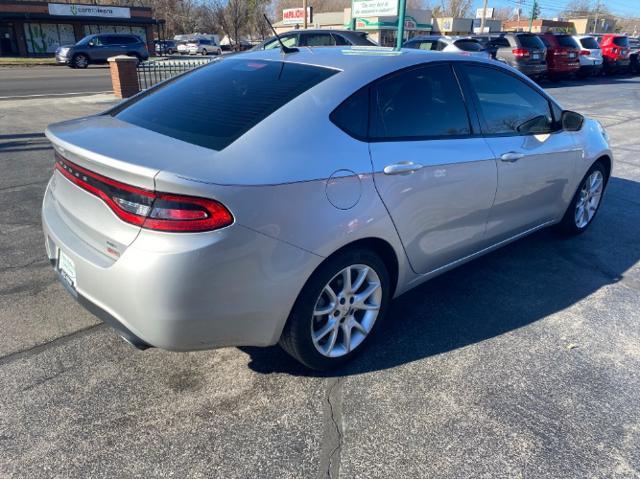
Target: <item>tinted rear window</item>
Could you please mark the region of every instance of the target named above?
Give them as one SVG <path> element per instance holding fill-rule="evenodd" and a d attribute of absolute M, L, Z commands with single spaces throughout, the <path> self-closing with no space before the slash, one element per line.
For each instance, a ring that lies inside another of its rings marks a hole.
<path fill-rule="evenodd" d="M 481 43 L 475 40 L 467 39 L 465 40 L 458 40 L 454 42 L 455 46 L 459 48 L 464 51 L 472 52 L 476 52 L 484 50 Z"/>
<path fill-rule="evenodd" d="M 538 36 L 525 34 L 526 35 L 517 35 L 518 40 L 521 46 L 525 48 L 540 49 L 544 49 L 544 44 Z"/>
<path fill-rule="evenodd" d="M 600 48 L 596 40 L 592 37 L 588 37 L 580 39 L 580 42 L 583 48 L 588 49 L 598 49 Z"/>
<path fill-rule="evenodd" d="M 627 37 L 616 37 L 613 39 L 613 43 L 618 46 L 623 47 L 627 47 L 629 46 L 629 42 Z"/>
<path fill-rule="evenodd" d="M 256 60 L 227 59 L 195 70 L 167 83 L 112 112 L 113 116 L 123 121 L 193 144 L 216 150 L 223 149 L 272 113 L 307 90 L 335 74 L 336 70 L 292 63 Z M 212 93 L 212 85 L 216 87 L 225 94 Z"/>
<path fill-rule="evenodd" d="M 576 41 L 572 36 L 566 35 L 557 35 L 556 38 L 560 46 L 567 48 L 580 48 Z"/>

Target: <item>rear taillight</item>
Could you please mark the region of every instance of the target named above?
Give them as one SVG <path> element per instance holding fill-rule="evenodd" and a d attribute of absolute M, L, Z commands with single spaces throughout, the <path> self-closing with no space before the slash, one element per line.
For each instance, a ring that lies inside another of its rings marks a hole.
<path fill-rule="evenodd" d="M 56 153 L 55 168 L 68 179 L 79 187 L 98 197 L 105 202 L 114 213 L 123 221 L 148 229 L 170 232 L 198 232 L 214 230 L 233 224 L 233 217 L 224 205 L 214 200 L 196 197 L 157 192 L 136 187 L 113 180 L 74 164 Z"/>
<path fill-rule="evenodd" d="M 581 50 L 580 53 L 581 56 L 586 56 L 590 55 L 590 51 L 588 50 Z"/>
<path fill-rule="evenodd" d="M 512 52 L 515 57 L 528 57 L 531 55 L 530 54 L 529 50 L 520 48 L 515 48 L 517 49 L 513 49 Z"/>

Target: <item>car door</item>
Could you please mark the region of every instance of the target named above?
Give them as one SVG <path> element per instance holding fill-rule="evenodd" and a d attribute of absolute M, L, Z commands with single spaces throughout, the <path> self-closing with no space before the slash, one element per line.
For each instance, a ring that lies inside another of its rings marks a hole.
<path fill-rule="evenodd" d="M 486 142 L 478 133 L 478 124 L 468 114 L 464 99 L 451 66 L 447 61 L 427 64 L 401 71 L 376 81 L 370 88 L 370 150 L 376 187 L 397 229 L 413 269 L 419 273 L 428 273 L 478 251 L 484 237 L 486 221 L 493 202 L 496 188 L 496 166 L 493 155 Z"/>
<path fill-rule="evenodd" d="M 564 214 L 564 208 L 573 194 L 571 183 L 580 153 L 573 133 L 563 131 L 559 126 L 559 109 L 535 86 L 515 74 L 498 67 L 474 64 L 461 64 L 455 68 L 463 80 L 468 97 L 475 103 L 485 140 L 496 157 L 498 177 L 498 187 L 495 200 L 487 226 L 487 240 L 493 243 L 498 242 L 550 222 Z"/>
<path fill-rule="evenodd" d="M 110 57 L 118 55 L 123 54 L 126 48 L 122 43 L 121 37 L 116 35 L 101 35 L 102 46 L 100 47 L 101 60 L 106 60 Z"/>

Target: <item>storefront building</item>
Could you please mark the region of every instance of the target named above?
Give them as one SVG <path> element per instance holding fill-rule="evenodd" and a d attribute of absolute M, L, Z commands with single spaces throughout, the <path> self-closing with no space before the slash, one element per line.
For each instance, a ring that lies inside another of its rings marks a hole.
<path fill-rule="evenodd" d="M 380 17 L 356 17 L 355 22 L 355 29 L 367 32 L 370 38 L 382 46 L 396 46 L 398 16 L 382 16 Z M 428 34 L 432 32 L 431 17 L 431 11 L 427 9 L 407 9 L 405 17 L 405 40 L 418 35 Z M 313 14 L 308 23 L 308 28 L 333 29 L 345 29 L 351 27 L 351 9 L 347 8 L 340 12 L 330 12 Z M 288 23 L 283 20 L 273 25 L 279 34 L 303 26 L 298 23 Z"/>
<path fill-rule="evenodd" d="M 30 1 L 0 0 L 0 56 L 51 56 L 59 45 L 74 44 L 86 35 L 98 33 L 133 33 L 146 41 L 150 51 L 152 51 L 154 38 L 164 22 L 153 18 L 151 9 L 146 7 L 123 7 L 107 5 L 99 5 L 54 3 Z"/>

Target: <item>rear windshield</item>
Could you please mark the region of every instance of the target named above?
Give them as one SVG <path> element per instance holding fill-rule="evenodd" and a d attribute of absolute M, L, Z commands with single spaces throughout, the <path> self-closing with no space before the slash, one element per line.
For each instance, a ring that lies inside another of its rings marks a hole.
<path fill-rule="evenodd" d="M 600 48 L 595 38 L 591 37 L 588 37 L 580 39 L 580 42 L 583 48 L 588 49 L 598 49 Z"/>
<path fill-rule="evenodd" d="M 464 39 L 462 40 L 458 40 L 454 42 L 455 46 L 464 51 L 473 52 L 483 51 L 484 49 L 479 41 L 474 40 L 470 39 Z"/>
<path fill-rule="evenodd" d="M 215 150 L 223 149 L 268 116 L 293 99 L 338 72 L 327 68 L 275 61 L 226 59 L 197 69 L 162 85 L 115 110 L 111 114 L 121 120 L 183 141 Z"/>
<path fill-rule="evenodd" d="M 573 37 L 568 35 L 557 35 L 556 38 L 560 46 L 567 48 L 579 48 L 579 46 Z"/>
<path fill-rule="evenodd" d="M 628 37 L 614 37 L 613 42 L 616 45 L 622 47 L 628 47 L 629 45 Z"/>
<path fill-rule="evenodd" d="M 525 48 L 538 49 L 544 49 L 544 45 L 538 36 L 534 35 L 526 34 L 521 35 L 517 35 L 520 45 Z"/>

